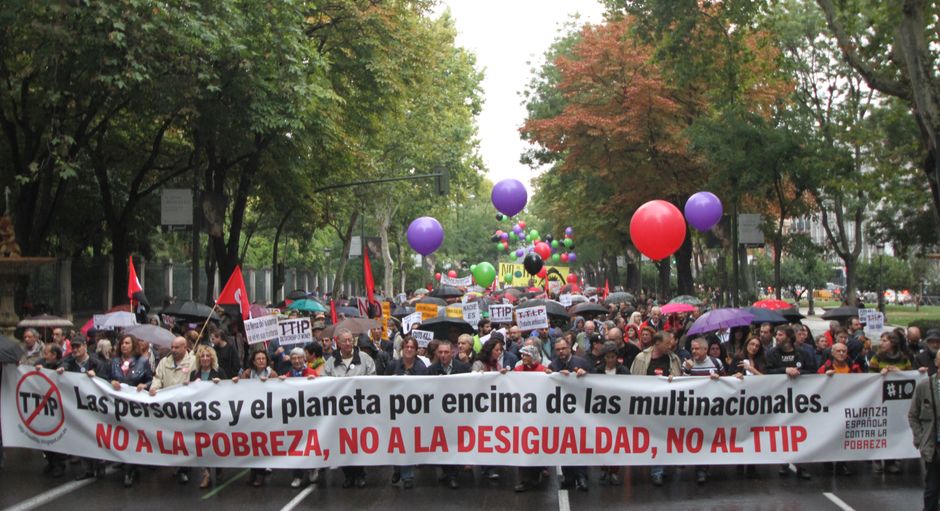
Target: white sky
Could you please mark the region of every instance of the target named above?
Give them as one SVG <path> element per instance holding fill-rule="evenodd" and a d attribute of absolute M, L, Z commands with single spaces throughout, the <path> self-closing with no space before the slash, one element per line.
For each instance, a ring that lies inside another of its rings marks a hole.
<path fill-rule="evenodd" d="M 478 68 L 484 70 L 484 106 L 478 122 L 481 153 L 493 182 L 512 177 L 524 182 L 531 192 L 531 179 L 538 174 L 519 162 L 520 156 L 528 147 L 521 139 L 517 130 L 525 120 L 526 112 L 520 95 L 531 78 L 530 69 L 541 65 L 543 55 L 559 34 L 558 29 L 574 14 L 581 14 L 580 22 L 599 23 L 602 19 L 603 7 L 595 0 L 441 0 L 441 12 L 449 6 L 458 31 L 457 44 L 476 54 Z"/>

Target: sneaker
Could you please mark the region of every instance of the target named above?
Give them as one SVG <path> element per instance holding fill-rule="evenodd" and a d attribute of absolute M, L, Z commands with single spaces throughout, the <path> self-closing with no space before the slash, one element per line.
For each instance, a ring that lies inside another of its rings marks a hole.
<path fill-rule="evenodd" d="M 876 474 L 881 474 L 885 471 L 882 465 L 882 462 L 878 461 L 873 461 L 873 473 Z"/>
<path fill-rule="evenodd" d="M 302 479 L 299 477 L 295 477 L 290 484 L 291 488 L 295 488 L 295 489 L 300 487 L 302 483 Z"/>
<path fill-rule="evenodd" d="M 778 474 L 783 477 L 789 476 L 790 472 L 788 465 L 782 465 L 779 470 Z"/>
<path fill-rule="evenodd" d="M 457 480 L 454 478 L 450 478 L 448 482 L 448 485 L 450 489 L 455 490 L 459 488 L 459 484 Z"/>
<path fill-rule="evenodd" d="M 900 466 L 897 461 L 885 462 L 885 471 L 890 474 L 897 474 L 901 472 Z M 55 471 L 53 475 L 55 478 Z"/>
<path fill-rule="evenodd" d="M 483 477 L 489 480 L 494 481 L 499 480 L 500 478 L 500 474 L 491 469 L 486 469 L 482 471 L 482 473 Z"/>
<path fill-rule="evenodd" d="M 850 476 L 855 474 L 849 467 L 846 463 L 836 463 L 836 474 L 842 476 Z"/>
<path fill-rule="evenodd" d="M 409 489 L 413 488 L 414 484 L 413 479 L 404 479 L 403 481 L 403 485 L 404 489 Z"/>
<path fill-rule="evenodd" d="M 656 474 L 652 475 L 652 484 L 655 486 L 659 487 L 663 486 L 663 476 L 660 474 Z"/>
<path fill-rule="evenodd" d="M 184 472 L 178 472 L 177 474 L 177 478 L 178 482 L 180 485 L 184 485 L 188 484 L 189 480 L 188 474 Z"/>
<path fill-rule="evenodd" d="M 133 484 L 133 475 L 130 473 L 125 473 L 123 479 L 123 484 L 125 488 L 130 488 Z"/>
<path fill-rule="evenodd" d="M 531 489 L 532 489 L 532 487 L 531 483 L 525 482 L 520 482 L 514 486 L 514 491 L 518 493 L 526 492 L 527 491 Z"/>
<path fill-rule="evenodd" d="M 320 474 L 321 469 L 314 469 L 308 472 L 308 479 L 311 484 L 317 484 L 320 480 L 321 475 Z"/>
<path fill-rule="evenodd" d="M 401 475 L 400 470 L 396 467 L 393 471 L 392 477 L 391 480 L 391 484 L 395 484 L 399 483 L 401 479 Z"/>
<path fill-rule="evenodd" d="M 699 472 L 696 476 L 696 483 L 702 485 L 700 484 L 704 484 L 707 480 L 707 474 L 704 472 Z"/>
<path fill-rule="evenodd" d="M 800 468 L 797 472 L 797 477 L 804 480 L 810 480 L 812 479 L 812 475 L 805 469 Z"/>
<path fill-rule="evenodd" d="M 610 473 L 608 477 L 608 484 L 611 486 L 619 486 L 620 482 L 619 477 L 617 473 Z"/>
<path fill-rule="evenodd" d="M 357 477 L 355 480 L 355 486 L 358 488 L 365 488 L 366 484 L 366 481 L 364 477 Z"/>

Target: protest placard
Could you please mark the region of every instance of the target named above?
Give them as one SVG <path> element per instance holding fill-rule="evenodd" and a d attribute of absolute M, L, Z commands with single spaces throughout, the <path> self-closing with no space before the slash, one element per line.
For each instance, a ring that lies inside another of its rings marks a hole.
<path fill-rule="evenodd" d="M 445 310 L 446 317 L 451 318 L 458 318 L 463 319 L 463 311 L 462 307 L 456 306 L 448 306 Z"/>
<path fill-rule="evenodd" d="M 513 314 L 514 306 L 506 304 L 492 304 L 489 308 L 490 320 L 494 323 L 511 323 L 513 320 Z"/>
<path fill-rule="evenodd" d="M 465 304 L 464 305 L 462 311 L 462 318 L 476 330 L 481 317 L 480 306 L 480 302 L 470 302 Z"/>
<path fill-rule="evenodd" d="M 310 318 L 296 318 L 294 319 L 283 319 L 278 322 L 279 333 L 278 337 L 279 341 L 282 346 L 298 344 L 305 344 L 313 341 Z"/>
<path fill-rule="evenodd" d="M 414 329 L 411 333 L 412 337 L 417 341 L 419 347 L 426 347 L 434 338 L 433 332 L 429 331 Z"/>
<path fill-rule="evenodd" d="M 416 311 L 420 312 L 423 320 L 431 319 L 438 316 L 438 306 L 435 304 L 423 303 L 419 303 L 415 305 Z"/>
<path fill-rule="evenodd" d="M 250 319 L 244 321 L 247 341 L 248 344 L 255 344 L 271 340 L 278 338 L 280 331 L 278 327 L 278 317 L 271 315 Z"/>
<path fill-rule="evenodd" d="M 442 275 L 441 280 L 441 285 L 447 285 L 457 287 L 469 287 L 472 283 L 472 277 L 468 275 L 464 277 L 449 277 L 445 275 Z"/>
<path fill-rule="evenodd" d="M 518 309 L 516 311 L 517 324 L 522 331 L 529 331 L 541 328 L 548 328 L 549 326 L 547 311 L 545 305 Z"/>
<path fill-rule="evenodd" d="M 402 329 L 403 333 L 407 334 L 411 332 L 414 327 L 421 324 L 423 320 L 421 312 L 415 312 L 402 318 Z"/>
<path fill-rule="evenodd" d="M 571 306 L 572 304 L 572 296 L 570 293 L 567 293 L 559 295 L 559 302 L 560 302 L 562 306 L 566 307 L 566 308 Z"/>

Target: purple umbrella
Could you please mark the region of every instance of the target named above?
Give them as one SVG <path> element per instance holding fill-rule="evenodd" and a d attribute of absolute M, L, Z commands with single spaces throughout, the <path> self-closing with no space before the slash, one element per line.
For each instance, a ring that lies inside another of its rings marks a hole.
<path fill-rule="evenodd" d="M 732 308 L 723 308 L 710 311 L 704 314 L 696 320 L 687 333 L 692 334 L 703 333 L 740 326 L 749 326 L 754 319 L 754 315 L 749 312 L 740 309 Z"/>

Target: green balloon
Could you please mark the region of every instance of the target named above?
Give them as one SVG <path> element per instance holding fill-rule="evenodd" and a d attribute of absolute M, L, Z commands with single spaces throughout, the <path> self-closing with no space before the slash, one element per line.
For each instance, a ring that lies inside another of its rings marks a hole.
<path fill-rule="evenodd" d="M 511 284 L 513 280 L 513 275 L 510 273 L 508 273 L 504 275 L 503 279 L 505 283 L 510 284 Z"/>
<path fill-rule="evenodd" d="M 564 239 L 563 243 L 565 247 L 570 247 L 573 243 L 573 241 L 569 238 L 565 238 L 567 239 Z"/>
<path fill-rule="evenodd" d="M 470 268 L 471 273 L 475 270 L 476 266 L 477 265 L 471 265 Z"/>
<path fill-rule="evenodd" d="M 519 238 L 518 237 L 515 232 L 509 232 L 509 236 L 510 240 L 515 241 Z"/>
<path fill-rule="evenodd" d="M 551 243 L 551 247 L 556 249 L 559 248 L 559 243 L 557 240 L 553 240 Z"/>
<path fill-rule="evenodd" d="M 556 253 L 557 254 L 552 254 L 551 259 L 554 262 L 559 262 L 560 260 L 560 254 Z"/>
<path fill-rule="evenodd" d="M 501 251 L 505 248 L 504 247 L 501 242 L 496 242 L 495 245 L 494 245 L 497 251 Z"/>
<path fill-rule="evenodd" d="M 494 266 L 488 262 L 481 262 L 470 269 L 477 284 L 478 285 L 485 288 L 490 286 L 495 279 L 497 274 Z"/>
<path fill-rule="evenodd" d="M 533 239 L 532 235 L 531 233 L 527 233 L 525 238 L 527 242 L 531 242 Z"/>
<path fill-rule="evenodd" d="M 534 229 L 530 231 L 532 238 L 532 239 L 536 240 L 540 238 L 540 235 L 538 231 Z"/>

